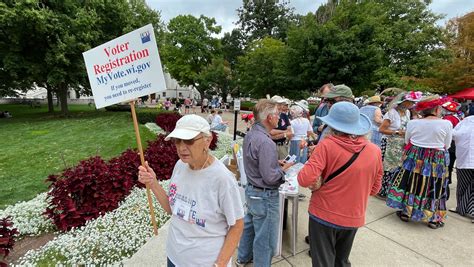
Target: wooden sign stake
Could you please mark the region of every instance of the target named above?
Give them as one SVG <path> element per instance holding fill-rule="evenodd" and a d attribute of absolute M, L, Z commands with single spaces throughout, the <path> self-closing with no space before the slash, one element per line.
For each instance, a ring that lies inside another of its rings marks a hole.
<path fill-rule="evenodd" d="M 137 145 L 139 152 L 142 167 L 143 165 L 144 167 L 145 163 L 145 162 L 143 150 L 140 136 L 137 119 L 135 109 L 135 101 L 131 101 L 130 104 L 133 121 L 136 137 Z M 154 210 L 152 200 L 151 191 L 148 185 L 146 185 L 147 199 L 148 199 L 149 209 L 153 226 L 154 236 L 158 235 L 157 223 L 156 222 Z"/>

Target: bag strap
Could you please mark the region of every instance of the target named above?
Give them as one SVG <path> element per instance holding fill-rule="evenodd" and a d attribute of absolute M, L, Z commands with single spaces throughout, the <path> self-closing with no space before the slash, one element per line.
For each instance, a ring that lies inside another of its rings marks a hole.
<path fill-rule="evenodd" d="M 358 157 L 360 153 L 364 150 L 365 146 L 358 152 L 354 153 L 352 157 L 350 158 L 348 162 L 347 162 L 341 167 L 327 177 L 323 182 L 323 184 L 324 184 L 336 177 L 351 165 Z"/>

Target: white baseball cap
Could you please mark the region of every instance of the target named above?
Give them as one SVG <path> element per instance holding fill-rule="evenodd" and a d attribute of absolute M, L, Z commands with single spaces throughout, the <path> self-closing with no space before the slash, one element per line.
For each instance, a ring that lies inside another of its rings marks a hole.
<path fill-rule="evenodd" d="M 210 135 L 210 126 L 208 122 L 203 118 L 199 116 L 194 114 L 189 114 L 191 115 L 186 115 L 181 118 L 177 121 L 175 129 L 167 136 L 166 135 L 165 141 L 169 141 L 172 138 L 182 139 L 185 140 L 189 140 L 194 138 L 201 133 L 206 133 L 204 134 Z"/>

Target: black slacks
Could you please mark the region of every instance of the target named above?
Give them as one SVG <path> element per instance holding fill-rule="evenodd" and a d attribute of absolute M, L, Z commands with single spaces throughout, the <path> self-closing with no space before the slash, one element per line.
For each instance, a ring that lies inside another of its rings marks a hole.
<path fill-rule="evenodd" d="M 349 257 L 354 239 L 357 231 L 357 229 L 347 230 L 338 229 L 321 224 L 310 217 L 309 222 L 310 250 L 311 250 L 312 266 L 315 267 L 334 267 L 332 266 L 340 267 L 351 266 L 349 259 Z"/>

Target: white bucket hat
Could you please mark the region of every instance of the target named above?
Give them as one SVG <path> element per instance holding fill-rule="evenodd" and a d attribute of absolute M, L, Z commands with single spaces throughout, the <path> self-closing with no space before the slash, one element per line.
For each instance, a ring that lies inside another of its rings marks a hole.
<path fill-rule="evenodd" d="M 201 133 L 205 133 L 206 135 L 210 135 L 210 126 L 208 122 L 203 118 L 199 116 L 194 114 L 189 114 L 191 115 L 186 115 L 181 118 L 177 121 L 175 129 L 167 136 L 166 135 L 165 141 L 168 141 L 172 138 L 182 139 L 185 140 L 189 140 L 194 138 Z"/>

